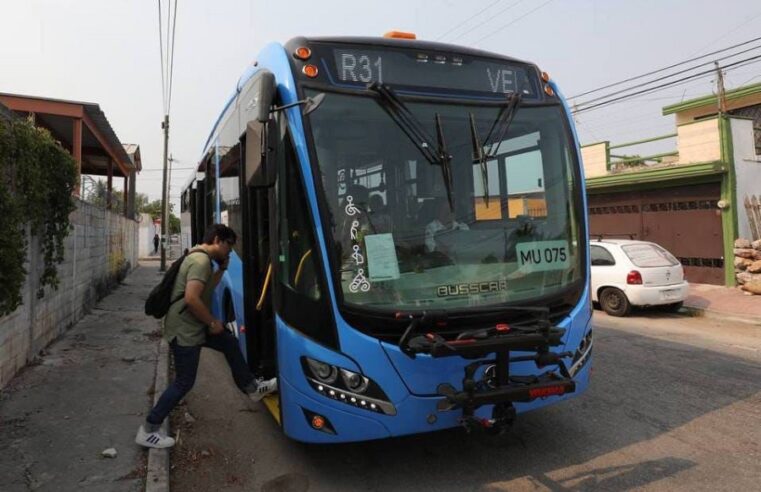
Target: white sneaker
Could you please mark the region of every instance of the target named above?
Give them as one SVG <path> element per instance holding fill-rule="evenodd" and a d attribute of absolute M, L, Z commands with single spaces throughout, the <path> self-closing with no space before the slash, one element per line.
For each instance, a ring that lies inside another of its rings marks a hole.
<path fill-rule="evenodd" d="M 175 442 L 174 438 L 161 435 L 158 431 L 154 432 L 147 432 L 142 424 L 138 430 L 135 440 L 135 442 L 139 445 L 150 448 L 168 448 L 174 446 Z"/>
<path fill-rule="evenodd" d="M 268 380 L 257 379 L 256 383 L 257 383 L 255 390 L 248 392 L 249 396 L 252 400 L 257 402 L 263 399 L 267 395 L 277 391 L 278 386 L 277 383 L 277 378 L 273 378 Z"/>

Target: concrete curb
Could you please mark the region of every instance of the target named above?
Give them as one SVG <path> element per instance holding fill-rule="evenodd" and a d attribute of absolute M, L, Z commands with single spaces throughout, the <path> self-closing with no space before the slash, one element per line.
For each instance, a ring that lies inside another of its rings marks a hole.
<path fill-rule="evenodd" d="M 170 488 L 169 471 L 170 471 L 169 456 L 169 448 L 161 449 L 150 448 L 148 452 L 148 457 L 145 490 L 147 492 L 169 492 Z M 155 376 L 153 405 L 155 405 L 168 384 L 169 372 L 169 348 L 167 342 L 162 338 L 158 346 L 158 353 Z M 167 436 L 169 432 L 169 419 L 167 418 L 162 425 L 161 429 Z"/>
<path fill-rule="evenodd" d="M 737 322 L 755 325 L 761 325 L 761 317 L 743 316 L 732 315 L 724 312 L 714 310 L 695 307 L 684 305 L 679 314 L 690 317 L 701 317 L 732 322 Z"/>

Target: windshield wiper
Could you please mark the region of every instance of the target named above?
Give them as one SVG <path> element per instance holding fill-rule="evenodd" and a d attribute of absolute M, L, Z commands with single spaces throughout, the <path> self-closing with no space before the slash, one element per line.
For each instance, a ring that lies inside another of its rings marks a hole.
<path fill-rule="evenodd" d="M 445 186 L 447 193 L 450 209 L 454 210 L 452 187 L 451 156 L 447 150 L 439 113 L 435 113 L 435 124 L 437 140 L 436 144 L 420 122 L 389 86 L 374 82 L 366 87 L 380 96 L 376 100 L 391 118 L 430 164 L 441 166 Z"/>
<path fill-rule="evenodd" d="M 487 161 L 494 159 L 519 107 L 522 97 L 521 93 L 513 92 L 508 99 L 506 106 L 501 109 L 494 121 L 483 143 L 480 142 L 473 113 L 469 113 L 470 121 L 470 126 L 473 155 L 473 163 L 478 163 L 481 171 L 485 203 L 488 208 L 489 202 L 488 178 Z M 483 150 L 488 147 L 488 150 Z"/>
<path fill-rule="evenodd" d="M 485 154 L 487 160 L 495 158 L 502 143 L 513 120 L 522 99 L 522 94 L 515 92 L 510 95 L 506 106 L 502 109 L 493 123 L 491 128 L 482 146 L 489 147 Z"/>

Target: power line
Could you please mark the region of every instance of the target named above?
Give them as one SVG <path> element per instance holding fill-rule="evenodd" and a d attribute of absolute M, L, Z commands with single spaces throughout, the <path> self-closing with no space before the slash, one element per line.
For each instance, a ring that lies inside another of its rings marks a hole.
<path fill-rule="evenodd" d="M 500 15 L 516 6 L 525 0 L 519 0 L 509 5 L 505 8 L 497 12 L 493 15 L 471 27 L 471 28 L 457 36 L 451 40 L 453 42 L 465 36 L 479 27 L 499 17 Z"/>
<path fill-rule="evenodd" d="M 535 12 L 544 7 L 554 0 L 548 0 L 545 2 L 521 16 L 515 19 L 509 23 L 503 26 L 480 38 L 473 42 L 473 44 L 476 44 L 483 40 L 512 25 L 516 23 L 531 14 Z"/>
<path fill-rule="evenodd" d="M 748 19 L 743 22 L 737 26 L 734 27 L 725 32 L 724 34 L 708 43 L 708 44 L 700 49 L 693 54 L 699 53 L 713 44 L 718 41 L 725 38 L 756 19 L 761 16 L 761 11 L 759 13 Z"/>
<path fill-rule="evenodd" d="M 595 104 L 574 110 L 572 113 L 575 114 L 595 109 L 644 94 L 656 92 L 665 88 L 683 84 L 700 77 L 715 73 L 715 70 L 707 70 L 656 86 L 632 93 L 624 95 Z M 761 55 L 759 55 L 725 65 L 722 69 L 727 70 L 731 70 L 752 63 L 756 63 L 761 57 Z"/>
<path fill-rule="evenodd" d="M 730 46 L 710 53 L 685 60 L 681 62 L 646 73 L 590 90 L 567 98 L 570 99 L 575 99 L 582 96 L 626 83 L 635 80 L 659 73 L 700 59 L 720 53 L 761 40 L 761 36 L 732 46 Z"/>
<path fill-rule="evenodd" d="M 439 41 L 450 33 L 456 30 L 460 27 L 498 3 L 499 3 L 503 0 L 496 0 L 487 6 L 463 21 L 457 24 L 436 38 L 437 41 Z"/>
<path fill-rule="evenodd" d="M 174 172 L 175 171 L 182 170 L 192 170 L 196 168 L 192 167 L 173 167 Z M 161 172 L 164 170 L 162 169 L 143 169 L 139 172 Z"/>
<path fill-rule="evenodd" d="M 162 89 L 162 100 L 164 108 L 165 114 L 167 110 L 165 86 L 166 87 L 165 79 L 164 56 L 163 40 L 162 23 L 162 19 L 161 0 L 158 0 L 158 11 L 159 31 L 160 51 L 161 67 Z"/>
<path fill-rule="evenodd" d="M 636 88 L 642 87 L 689 72 L 706 65 L 712 65 L 716 62 L 737 56 L 761 48 L 761 44 L 751 48 L 706 62 L 666 75 L 638 84 L 585 101 L 578 103 L 578 105 L 586 105 L 592 102 L 605 99 L 611 96 L 623 93 Z"/>
<path fill-rule="evenodd" d="M 171 103 L 173 82 L 173 66 L 175 50 L 175 37 L 176 27 L 177 5 L 177 0 L 175 0 L 173 20 L 172 23 L 172 32 L 171 55 L 171 60 L 169 70 L 169 86 L 167 108 L 167 113 L 169 113 L 171 107 Z"/>

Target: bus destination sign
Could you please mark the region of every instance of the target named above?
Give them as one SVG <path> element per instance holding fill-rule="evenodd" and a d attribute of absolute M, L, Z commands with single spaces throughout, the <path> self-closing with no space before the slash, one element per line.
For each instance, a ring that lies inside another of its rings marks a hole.
<path fill-rule="evenodd" d="M 338 48 L 333 50 L 333 60 L 335 64 L 334 80 L 339 84 L 366 86 L 368 83 L 376 82 L 393 86 L 415 88 L 419 90 L 427 88 L 490 94 L 494 95 L 520 92 L 524 97 L 537 98 L 537 77 L 529 67 L 473 57 L 432 53 L 422 53 L 365 49 L 350 49 Z"/>

